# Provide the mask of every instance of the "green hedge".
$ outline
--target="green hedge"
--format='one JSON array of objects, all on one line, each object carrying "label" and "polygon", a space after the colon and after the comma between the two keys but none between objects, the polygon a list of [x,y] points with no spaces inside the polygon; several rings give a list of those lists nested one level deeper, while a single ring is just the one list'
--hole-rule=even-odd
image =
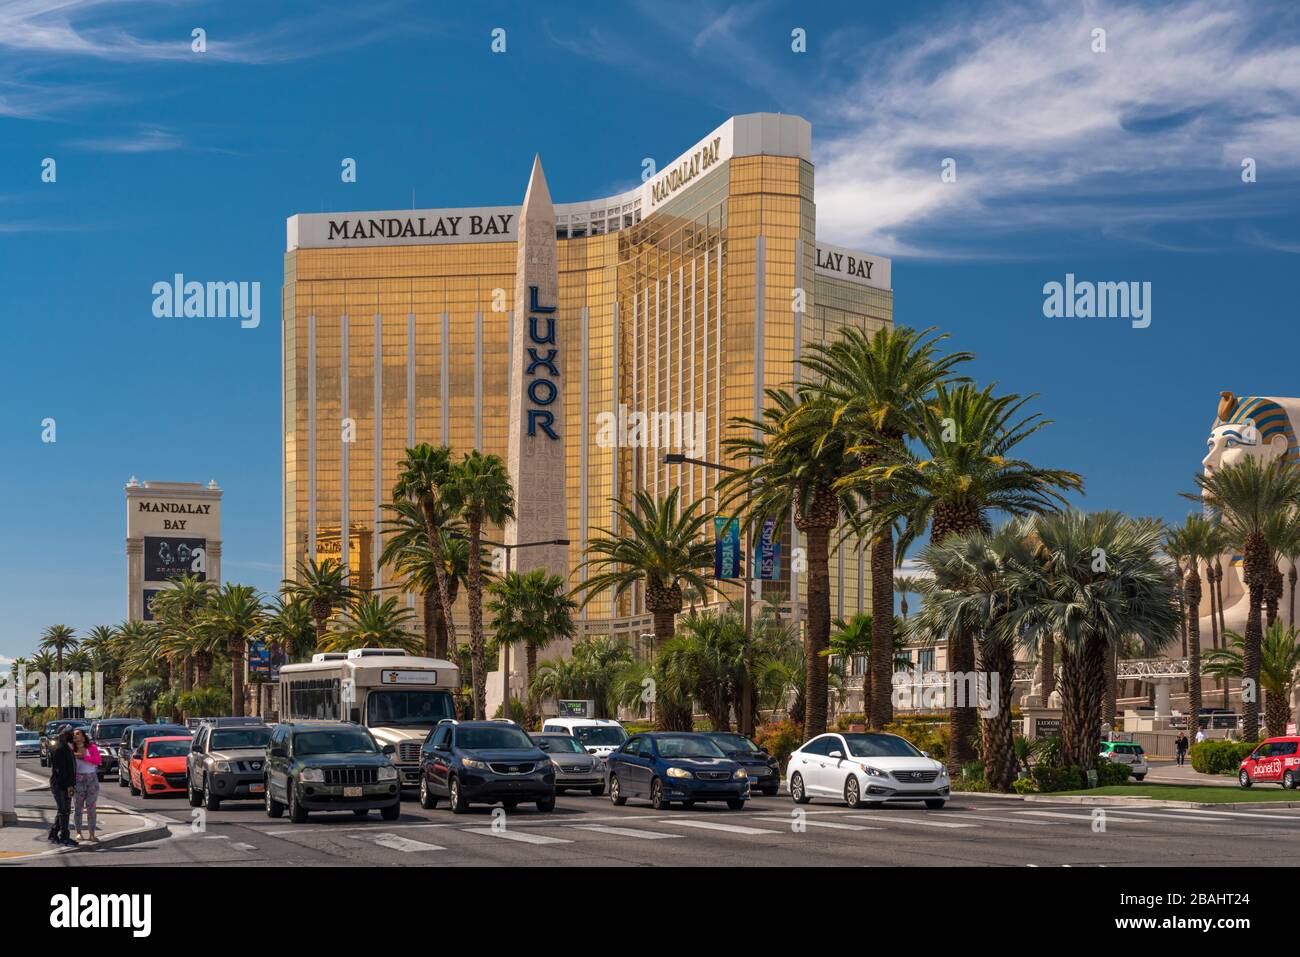
[{"label": "green hedge", "polygon": [[1223,740],[1208,740],[1191,746],[1190,753],[1193,769],[1199,773],[1236,775],[1241,761],[1257,747],[1257,743],[1238,742]]},{"label": "green hedge", "polygon": [[1126,784],[1132,772],[1130,765],[1106,760],[1098,761],[1097,769],[1098,773],[1098,786],[1102,787]]},{"label": "green hedge", "polygon": [[1044,793],[1071,790],[1083,789],[1087,784],[1085,774],[1077,767],[1057,767],[1042,765],[1036,765],[1031,770],[1031,777],[1038,791]]}]

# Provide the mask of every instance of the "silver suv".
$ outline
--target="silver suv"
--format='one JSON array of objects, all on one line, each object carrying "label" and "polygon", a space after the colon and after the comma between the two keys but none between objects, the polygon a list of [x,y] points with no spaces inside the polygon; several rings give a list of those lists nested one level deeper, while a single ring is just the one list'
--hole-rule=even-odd
[{"label": "silver suv", "polygon": [[263,800],[266,748],[271,734],[271,728],[263,723],[241,721],[228,723],[219,720],[201,724],[195,736],[187,761],[188,792],[191,806],[217,811],[224,800]]}]

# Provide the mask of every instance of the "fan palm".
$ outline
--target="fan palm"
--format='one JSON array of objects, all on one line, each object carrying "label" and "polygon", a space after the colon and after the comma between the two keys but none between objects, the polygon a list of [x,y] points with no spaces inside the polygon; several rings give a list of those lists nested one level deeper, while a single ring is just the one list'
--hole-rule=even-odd
[{"label": "fan palm", "polygon": [[425,525],[427,546],[431,552],[433,560],[429,565],[438,592],[450,648],[458,645],[449,580],[445,571],[447,560],[439,530],[456,516],[455,510],[449,507],[445,498],[445,491],[452,481],[451,450],[445,446],[435,447],[422,443],[406,450],[404,459],[399,465],[398,478],[392,492],[393,503],[410,502],[416,505]]},{"label": "fan palm", "polygon": [[542,567],[523,573],[511,572],[489,585],[490,599],[487,606],[493,617],[496,644],[523,644],[525,657],[525,672],[529,679],[526,715],[531,725],[539,718],[538,700],[532,689],[531,680],[537,666],[537,652],[558,638],[571,639],[576,630],[573,614],[577,609],[577,603],[566,593],[564,579],[558,575],[551,575]]},{"label": "fan palm", "polygon": [[[1266,734],[1271,737],[1279,737],[1287,734],[1287,725],[1291,719],[1290,699],[1297,682],[1297,673],[1300,669],[1300,646],[1297,642],[1297,629],[1287,627],[1280,621],[1275,621],[1264,631],[1260,651],[1260,687],[1265,693]],[[1243,677],[1246,641],[1242,634],[1229,630],[1225,635],[1225,648],[1210,651],[1206,657],[1206,672],[1226,679]]]},{"label": "fan palm", "polygon": [[335,628],[328,634],[320,649],[329,652],[343,652],[364,648],[399,648],[411,654],[418,654],[422,646],[421,638],[408,629],[415,612],[401,604],[397,596],[382,597],[372,594],[362,594],[354,598],[344,609]]},{"label": "fan palm", "polygon": [[[1082,478],[1070,471],[1040,468],[1013,456],[1015,448],[1050,422],[1037,414],[1022,414],[1032,396],[995,395],[991,386],[981,389],[967,383],[951,385],[937,383],[932,399],[915,406],[902,420],[919,446],[919,452],[897,444],[879,447],[871,465],[844,479],[845,483],[882,493],[870,517],[873,532],[901,522],[900,551],[930,529],[930,541],[941,545],[948,536],[989,531],[988,513],[996,510],[1016,517],[1052,511],[1065,503],[1065,492],[1081,490]],[[957,769],[975,757],[971,745],[976,727],[976,707],[953,707],[951,714],[953,744],[950,759]],[[975,663],[975,629],[966,626],[947,636],[949,671],[972,673]]]},{"label": "fan palm", "polygon": [[1213,524],[1202,516],[1189,515],[1182,527],[1166,530],[1164,545],[1167,554],[1178,554],[1187,561],[1187,570],[1182,582],[1181,596],[1185,596],[1183,630],[1186,636],[1186,649],[1188,657],[1188,714],[1198,715],[1202,706],[1201,670],[1201,647],[1199,627],[1199,608],[1202,596],[1200,562],[1205,560],[1208,572],[1209,564],[1219,552],[1219,536]]},{"label": "fan palm", "polygon": [[462,462],[452,468],[442,496],[449,510],[462,516],[467,527],[469,544],[468,592],[474,712],[477,721],[486,717],[486,667],[483,636],[482,533],[484,522],[500,527],[514,517],[514,493],[506,466],[501,457],[473,450],[465,455]]},{"label": "fan palm", "polygon": [[739,469],[726,475],[718,484],[723,510],[736,507],[753,540],[754,531],[769,519],[779,519],[793,512],[795,525],[806,538],[807,576],[806,734],[812,737],[825,731],[827,719],[827,662],[824,654],[831,632],[829,558],[832,534],[843,516],[856,513],[856,495],[836,484],[853,470],[844,432],[834,427],[834,404],[805,386],[794,393],[778,389],[766,389],[768,402],[761,419],[734,418],[735,430],[723,447],[742,463]]},{"label": "fan palm", "polygon": [[[1244,580],[1248,593],[1248,613],[1244,637],[1243,680],[1249,688],[1258,688],[1260,679],[1260,646],[1263,635],[1262,611],[1266,593],[1276,571],[1276,561],[1266,536],[1271,516],[1300,505],[1300,469],[1282,458],[1262,465],[1251,457],[1240,462],[1194,477],[1204,500],[1221,515],[1223,524],[1242,546]],[[1255,740],[1259,733],[1259,695],[1243,693],[1243,734],[1246,740]]]}]

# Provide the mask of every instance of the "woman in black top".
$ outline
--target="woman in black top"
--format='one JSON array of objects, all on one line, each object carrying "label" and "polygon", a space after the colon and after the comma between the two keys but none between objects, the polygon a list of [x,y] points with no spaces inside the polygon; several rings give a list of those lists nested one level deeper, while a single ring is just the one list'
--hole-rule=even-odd
[{"label": "woman in black top", "polygon": [[56,745],[50,752],[50,786],[56,805],[56,816],[47,838],[50,842],[68,846],[77,846],[77,842],[71,839],[69,832],[69,819],[71,808],[71,795],[76,780],[75,759],[71,745],[71,732],[66,729],[59,734]]}]

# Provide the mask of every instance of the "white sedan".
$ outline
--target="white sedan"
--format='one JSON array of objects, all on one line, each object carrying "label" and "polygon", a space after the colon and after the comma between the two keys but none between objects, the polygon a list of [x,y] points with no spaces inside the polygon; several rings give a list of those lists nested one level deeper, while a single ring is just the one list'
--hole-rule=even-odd
[{"label": "white sedan", "polygon": [[923,801],[928,809],[941,809],[950,796],[949,777],[943,764],[928,757],[904,738],[890,733],[827,733],[812,739],[789,756],[786,777],[794,803],[805,804],[813,797],[831,798],[855,808],[865,805],[905,801]]}]

